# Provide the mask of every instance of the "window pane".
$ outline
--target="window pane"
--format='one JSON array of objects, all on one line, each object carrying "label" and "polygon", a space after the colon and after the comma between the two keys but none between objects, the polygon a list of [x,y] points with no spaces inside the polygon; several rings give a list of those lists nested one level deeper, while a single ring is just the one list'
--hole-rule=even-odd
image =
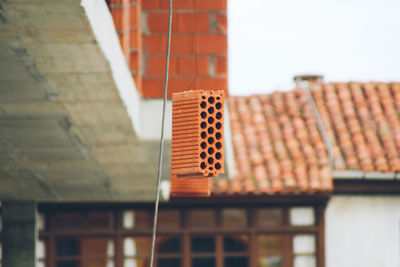
[{"label": "window pane", "polygon": [[112,212],[96,211],[98,212],[92,212],[88,213],[87,218],[87,224],[89,228],[108,229],[113,227],[113,216]]},{"label": "window pane", "polygon": [[83,219],[82,214],[75,212],[71,212],[67,213],[62,213],[55,215],[54,219],[55,221],[55,228],[58,229],[78,229],[82,228],[83,224],[82,225]]},{"label": "window pane", "polygon": [[108,267],[107,264],[107,260],[103,259],[86,259],[88,260],[84,260],[82,266],[83,264],[83,267],[89,266],[87,267]]},{"label": "window pane", "polygon": [[81,241],[81,250],[82,250],[81,254],[87,256],[100,256],[104,258],[108,257],[107,256],[108,251],[109,241],[113,241],[112,240],[105,238],[82,238]]},{"label": "window pane", "polygon": [[37,228],[40,232],[41,231],[45,229],[45,215],[41,213],[38,213],[37,218]]},{"label": "window pane", "polygon": [[295,235],[293,239],[293,250],[294,254],[311,254],[315,253],[315,236],[313,235]]},{"label": "window pane", "polygon": [[215,248],[214,247],[214,238],[212,237],[195,237],[191,239],[191,248],[192,252],[196,253],[213,252],[214,252]]},{"label": "window pane", "polygon": [[125,258],[123,267],[148,267],[149,265],[149,258],[141,259],[143,258],[137,258],[135,259],[126,259]]},{"label": "window pane", "polygon": [[124,211],[123,216],[123,220],[122,225],[123,223],[123,228],[127,229],[131,229],[133,228],[138,229],[149,228],[152,226],[151,215],[149,211],[143,210],[138,210],[134,211]]},{"label": "window pane", "polygon": [[283,210],[279,208],[263,208],[258,210],[257,223],[258,226],[267,227],[275,226],[279,226],[283,224]]},{"label": "window pane", "polygon": [[228,267],[247,267],[248,265],[248,258],[246,257],[226,257],[224,260],[224,266]]},{"label": "window pane", "polygon": [[189,216],[189,226],[194,227],[205,228],[210,227],[214,227],[216,226],[215,219],[215,211],[211,209],[201,209],[199,210],[194,210],[190,211]]},{"label": "window pane", "polygon": [[284,243],[283,236],[277,235],[263,235],[257,237],[258,259],[258,267],[272,267],[283,266],[283,259],[284,251],[283,253]]},{"label": "window pane", "polygon": [[158,259],[157,262],[157,267],[181,267],[180,258],[165,258],[163,259]]},{"label": "window pane", "polygon": [[158,226],[161,228],[176,228],[176,229],[180,228],[180,224],[181,220],[180,213],[178,210],[160,210],[158,214]]},{"label": "window pane", "polygon": [[81,267],[81,265],[78,261],[70,260],[60,260],[62,261],[58,261],[56,265],[58,267]]},{"label": "window pane", "polygon": [[167,253],[177,253],[181,251],[181,242],[180,238],[172,237],[158,237],[157,240],[156,246],[157,252],[158,254]]},{"label": "window pane", "polygon": [[[45,244],[43,240],[38,240],[36,243],[36,258],[39,259],[44,259],[45,257]],[[0,258],[1,260],[1,256]]]},{"label": "window pane", "polygon": [[294,267],[316,267],[316,263],[315,256],[296,256],[294,260]]},{"label": "window pane", "polygon": [[248,236],[244,235],[237,235],[233,236],[228,236],[224,237],[223,241],[224,247],[224,252],[247,252],[248,244]]},{"label": "window pane", "polygon": [[204,266],[210,267],[214,267],[215,265],[215,259],[213,258],[193,258],[192,261],[192,267],[206,267]]},{"label": "window pane", "polygon": [[147,257],[151,247],[151,238],[149,237],[142,237],[138,238],[125,238],[124,241],[124,247],[123,252],[124,250],[124,256],[132,256]]},{"label": "window pane", "polygon": [[290,224],[294,226],[310,226],[315,224],[315,220],[314,209],[311,207],[296,207],[290,209]]},{"label": "window pane", "polygon": [[[67,256],[78,255],[80,254],[80,250],[78,240],[76,239],[61,239],[57,240],[57,255],[60,256]],[[67,264],[69,263],[64,263]]]},{"label": "window pane", "polygon": [[222,223],[223,227],[232,228],[240,227],[242,228],[247,226],[247,217],[246,210],[244,209],[240,209],[230,208],[228,209],[223,209],[222,212]]}]

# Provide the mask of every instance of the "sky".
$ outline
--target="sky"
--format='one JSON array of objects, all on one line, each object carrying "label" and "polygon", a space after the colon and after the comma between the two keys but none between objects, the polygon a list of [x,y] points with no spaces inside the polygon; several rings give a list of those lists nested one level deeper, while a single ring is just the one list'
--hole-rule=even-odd
[{"label": "sky", "polygon": [[292,89],[294,84],[292,80],[294,75],[303,74],[322,74],[325,81],[400,81],[400,0],[394,0],[245,0],[228,0],[228,28],[229,88],[231,95],[241,95],[269,93],[277,90],[282,91]]}]

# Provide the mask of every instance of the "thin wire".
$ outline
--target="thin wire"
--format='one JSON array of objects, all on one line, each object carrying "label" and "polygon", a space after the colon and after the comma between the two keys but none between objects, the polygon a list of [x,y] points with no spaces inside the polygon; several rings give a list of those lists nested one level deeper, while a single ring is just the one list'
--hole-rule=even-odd
[{"label": "thin wire", "polygon": [[312,107],[313,111],[314,114],[317,120],[317,125],[322,136],[324,142],[327,149],[330,165],[331,170],[334,170],[334,159],[331,144],[329,141],[329,139],[323,123],[317,108],[314,101],[313,96],[312,97],[310,86],[308,80],[306,83],[306,89],[309,101]]},{"label": "thin wire", "polygon": [[160,188],[162,168],[163,155],[164,135],[164,129],[166,108],[168,83],[169,67],[170,52],[171,38],[172,12],[172,0],[169,0],[169,14],[168,31],[167,52],[166,56],[165,77],[164,87],[163,110],[162,115],[161,134],[160,149],[158,169],[157,188],[155,206],[155,210],[153,220],[153,228],[151,249],[150,260],[150,267],[153,267],[155,244],[157,225],[158,211],[160,195]]}]

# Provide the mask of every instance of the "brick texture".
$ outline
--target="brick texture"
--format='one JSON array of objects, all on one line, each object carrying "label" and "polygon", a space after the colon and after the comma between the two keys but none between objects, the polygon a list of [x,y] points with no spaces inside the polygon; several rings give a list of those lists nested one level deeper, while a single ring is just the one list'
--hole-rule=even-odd
[{"label": "brick texture", "polygon": [[[200,89],[224,90],[227,94],[227,67],[226,0],[175,0],[173,6],[170,72],[169,80],[168,97],[171,97],[172,93]],[[129,0],[113,0],[110,4],[110,8],[119,37],[122,48],[139,92],[146,98],[161,98],[163,94],[163,87],[165,67],[165,59],[167,48],[168,14],[169,0]]]},{"label": "brick texture", "polygon": [[[178,93],[173,94],[172,101],[172,134],[171,157],[171,177],[177,177],[172,179],[171,190],[171,196],[187,196],[191,194],[198,197],[199,193],[205,196],[210,195],[210,190],[209,183],[204,178],[216,177],[224,171],[223,138],[224,120],[223,122],[224,104],[224,91],[215,91],[197,90]],[[200,181],[193,183],[188,179],[195,180],[200,179]],[[183,189],[182,184],[186,186]]]}]

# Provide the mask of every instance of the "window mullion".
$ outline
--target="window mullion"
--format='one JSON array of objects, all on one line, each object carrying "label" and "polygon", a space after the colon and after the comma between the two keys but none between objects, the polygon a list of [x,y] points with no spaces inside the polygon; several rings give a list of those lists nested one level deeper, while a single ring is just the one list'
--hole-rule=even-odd
[{"label": "window mullion", "polygon": [[191,265],[191,250],[190,237],[188,228],[189,218],[187,210],[183,210],[182,212],[182,216],[183,236],[183,244],[182,253],[183,253],[182,257],[183,257],[182,261],[183,267],[190,267]]},{"label": "window mullion", "polygon": [[252,267],[256,267],[257,265],[257,254],[256,227],[257,217],[256,210],[254,209],[250,209],[250,214],[249,219],[250,217],[249,225],[250,229],[249,246],[248,256],[249,262],[249,266]]}]

